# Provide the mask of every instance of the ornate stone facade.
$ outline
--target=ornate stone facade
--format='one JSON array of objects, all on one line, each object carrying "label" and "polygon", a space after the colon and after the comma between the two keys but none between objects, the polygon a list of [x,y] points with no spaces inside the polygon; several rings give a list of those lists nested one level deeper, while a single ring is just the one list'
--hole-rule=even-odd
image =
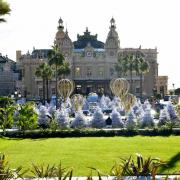
[{"label": "ornate stone facade", "polygon": [[168,94],[168,76],[158,76],[156,79],[156,84],[155,89],[157,92],[155,93],[160,94],[161,94],[162,97],[164,97],[164,95]]},{"label": "ornate stone facade", "polygon": [[13,94],[16,89],[16,83],[18,79],[18,74],[16,70],[16,66],[15,62],[10,59],[6,56],[2,56],[2,54],[0,54],[0,96],[5,95],[7,96]]},{"label": "ornate stone facade", "polygon": [[[107,94],[111,94],[109,87],[109,83],[111,79],[118,77],[114,67],[117,62],[118,54],[121,53],[131,53],[135,54],[140,52],[144,55],[145,59],[150,65],[150,69],[148,73],[143,76],[143,96],[151,96],[155,87],[155,82],[158,75],[157,53],[157,49],[142,49],[141,47],[137,48],[120,48],[120,42],[116,27],[115,21],[112,17],[110,24],[109,31],[105,43],[98,41],[97,34],[92,36],[87,27],[83,35],[77,35],[77,41],[73,42],[72,41],[69,36],[67,30],[64,30],[63,22],[60,18],[59,23],[58,30],[56,34],[54,43],[56,44],[61,52],[70,63],[71,69],[71,74],[67,77],[75,81],[76,86],[75,93],[80,93],[87,94],[90,92],[97,92],[102,90]],[[35,76],[35,71],[36,69],[42,61],[47,61],[47,56],[48,50],[42,49],[34,49],[32,54],[21,55],[21,51],[17,51],[17,62],[18,66],[21,71],[22,75],[22,79],[19,83],[20,86],[24,95],[30,98],[36,98],[41,96],[42,88],[42,83],[41,79]],[[133,82],[132,89],[134,94],[139,95],[140,91],[140,79],[134,72],[133,77]],[[54,94],[55,86],[55,82],[52,78],[49,89],[50,95]],[[128,74],[125,78],[129,81],[130,77]]]}]

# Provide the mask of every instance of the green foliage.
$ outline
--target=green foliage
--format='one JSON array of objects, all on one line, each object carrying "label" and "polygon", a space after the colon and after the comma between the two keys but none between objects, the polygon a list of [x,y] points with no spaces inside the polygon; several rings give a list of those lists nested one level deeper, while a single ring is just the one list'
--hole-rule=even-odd
[{"label": "green foliage", "polygon": [[10,169],[8,161],[7,162],[5,154],[0,153],[0,180],[9,180],[14,179],[19,177],[22,178],[23,176],[27,171],[21,172],[22,170],[22,166],[20,166],[16,169]]},{"label": "green foliage", "polygon": [[120,176],[121,177],[123,173],[123,169],[121,165],[120,164],[116,162],[113,166],[110,171],[110,175],[112,176],[116,176],[118,180],[119,178],[120,180]]},{"label": "green foliage", "polygon": [[122,162],[123,163],[119,165],[122,167],[123,171],[122,170],[122,175],[135,176],[148,176],[152,175],[152,176],[154,180],[156,173],[157,175],[158,168],[165,164],[158,158],[150,158],[152,157],[145,158],[140,154],[136,154],[137,158],[137,159],[135,162],[132,158],[132,156],[131,156],[127,159],[125,159],[121,158]]},{"label": "green foliage", "polygon": [[8,128],[12,128],[14,121],[13,114],[14,116],[15,105],[9,105],[7,106],[7,105],[2,108],[0,108],[0,128],[4,129],[3,130],[4,133],[5,131],[5,129]]},{"label": "green foliage", "polygon": [[[58,79],[60,75],[66,75],[70,73],[70,69],[69,64],[67,61],[66,62],[64,56],[62,55],[57,45],[53,46],[53,49],[49,52],[48,57],[48,62],[51,67],[53,67],[55,73],[56,85],[55,91],[56,93],[56,97],[58,96],[57,91],[57,85]],[[58,103],[57,101],[57,97],[56,99],[56,109],[57,107]]]},{"label": "green foliage", "polygon": [[[180,135],[180,129],[178,128],[172,128],[167,126],[163,126],[160,128],[148,129],[126,129],[112,130],[108,130],[88,129],[57,129],[57,125],[55,121],[51,120],[53,121],[49,124],[52,129],[40,129],[24,131],[25,132],[17,131],[7,131],[4,135],[1,131],[0,134],[1,135],[12,138],[34,138],[32,139],[41,138],[60,137],[111,137],[118,136],[131,137],[139,135],[146,136],[165,136],[176,135]],[[28,129],[32,129],[31,127],[27,128]],[[25,120],[26,122],[26,117]]]},{"label": "green foliage", "polygon": [[51,48],[53,48],[49,53],[48,55],[49,63],[50,66],[57,66],[57,67],[62,65],[65,60],[64,57],[60,52],[57,45],[56,45]]},{"label": "green foliage", "polygon": [[161,95],[162,94],[157,94],[159,93],[155,94],[155,98],[159,100],[162,98]]},{"label": "green foliage", "polygon": [[[98,177],[99,180],[102,180],[102,176],[109,176],[105,174],[100,171],[100,170],[93,167],[88,167],[93,170],[97,173]],[[91,179],[92,178],[91,174],[90,177],[89,175],[87,179]]]},{"label": "green foliage", "polygon": [[29,129],[35,129],[37,126],[37,122],[38,116],[35,111],[34,108],[34,103],[30,102],[23,105],[20,105],[19,113],[18,114],[15,118],[16,122],[16,124],[20,130],[24,130],[22,131]]},{"label": "green foliage", "polygon": [[66,180],[68,176],[70,180],[71,179],[73,174],[73,170],[72,168],[68,170],[66,168],[62,167],[62,166],[61,162],[58,166],[52,165],[52,166],[48,164],[49,165],[42,165],[44,164],[38,165],[32,164],[32,168],[31,173],[32,173],[34,178],[48,178],[57,177],[58,179],[59,180]]},{"label": "green foliage", "polygon": [[48,178],[46,177],[52,178],[50,177],[55,177],[55,173],[56,169],[55,165],[52,165],[52,166],[48,164],[47,166],[43,165],[44,164],[38,165],[32,164],[32,169],[31,171],[33,175],[33,177],[44,178],[44,177]]},{"label": "green foliage", "polygon": [[1,16],[5,15],[10,13],[11,10],[8,3],[6,2],[3,1],[5,0],[0,0],[0,23],[2,22],[6,22],[7,21],[3,18],[1,18]]},{"label": "green foliage", "polygon": [[159,119],[160,113],[158,112],[156,112],[154,116],[154,119]]},{"label": "green foliage", "polygon": [[56,75],[60,76],[63,75],[68,75],[70,72],[70,66],[69,62],[65,60],[64,56],[61,54],[60,50],[59,50],[57,45],[56,45],[54,46],[53,47],[53,48],[49,53],[48,57],[49,61],[49,65],[53,67],[55,67],[55,71]]},{"label": "green foliage", "polygon": [[37,77],[41,77],[43,81],[43,104],[45,104],[45,85],[46,83],[47,98],[47,100],[49,100],[48,93],[49,93],[48,91],[49,87],[48,89],[49,79],[50,79],[52,78],[53,72],[50,66],[46,63],[41,63],[43,64],[40,64],[38,68],[37,68],[35,73]]},{"label": "green foliage", "polygon": [[180,88],[176,88],[178,89],[175,89],[175,95],[180,95]]},{"label": "green foliage", "polygon": [[10,105],[13,104],[13,99],[7,96],[0,96],[0,107],[3,107],[1,108],[6,107]]},{"label": "green foliage", "polygon": [[50,122],[50,128],[52,131],[56,131],[58,128],[59,127],[57,122],[55,118],[52,118]]},{"label": "green foliage", "polygon": [[71,174],[71,178],[72,176],[72,175],[70,171],[71,171],[73,170],[67,171],[67,169],[63,167],[62,166],[61,162],[60,162],[56,169],[56,173],[55,171],[56,177],[58,177],[58,180],[65,180],[68,176],[69,175]]},{"label": "green foliage", "polygon": [[115,65],[115,69],[117,72],[119,77],[124,76],[125,76],[128,70],[128,66],[126,60],[126,59],[123,55],[119,55],[118,60],[118,61]]},{"label": "green foliage", "polygon": [[[145,59],[143,53],[142,53],[139,51],[135,52],[137,53],[131,54],[120,54],[118,58],[118,62],[115,65],[115,69],[117,72],[119,77],[126,76],[128,72],[130,75],[130,83],[132,87],[132,80],[133,72],[137,72],[135,73],[140,76],[140,94],[142,97],[142,87],[143,89],[142,82],[143,74],[147,73],[149,70],[149,65],[147,61]],[[132,89],[131,90],[132,92]]]},{"label": "green foliage", "polygon": [[59,76],[67,75],[70,74],[71,69],[70,71],[70,65],[68,61],[64,61],[62,65],[59,66],[58,71],[59,72],[57,72]]}]

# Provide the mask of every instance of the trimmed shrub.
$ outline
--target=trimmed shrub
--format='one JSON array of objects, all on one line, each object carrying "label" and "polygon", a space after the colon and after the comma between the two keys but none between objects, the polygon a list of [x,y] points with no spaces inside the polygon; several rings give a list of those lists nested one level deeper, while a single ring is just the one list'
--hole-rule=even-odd
[{"label": "trimmed shrub", "polygon": [[81,128],[86,127],[87,124],[86,119],[82,111],[78,111],[75,115],[75,119],[72,121],[71,126],[73,128]]},{"label": "trimmed shrub", "polygon": [[101,128],[105,127],[105,119],[104,121],[102,110],[98,107],[93,115],[92,123],[92,127],[95,128]]},{"label": "trimmed shrub", "polygon": [[119,112],[115,109],[114,109],[111,115],[112,123],[112,127],[115,128],[120,128],[118,127],[123,128],[124,126],[124,124],[121,118],[121,116]]}]

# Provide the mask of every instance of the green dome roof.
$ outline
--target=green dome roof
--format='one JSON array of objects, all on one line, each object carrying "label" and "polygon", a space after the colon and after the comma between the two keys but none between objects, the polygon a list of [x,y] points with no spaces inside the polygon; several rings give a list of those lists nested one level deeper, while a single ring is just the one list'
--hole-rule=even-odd
[{"label": "green dome roof", "polygon": [[104,43],[100,41],[97,40],[97,34],[95,35],[91,35],[89,31],[88,32],[88,28],[86,28],[86,32],[85,30],[84,35],[79,35],[78,33],[77,37],[77,41],[72,42],[74,43],[74,49],[84,49],[87,45],[89,42],[90,44],[93,48],[99,49],[103,49],[104,47]]}]

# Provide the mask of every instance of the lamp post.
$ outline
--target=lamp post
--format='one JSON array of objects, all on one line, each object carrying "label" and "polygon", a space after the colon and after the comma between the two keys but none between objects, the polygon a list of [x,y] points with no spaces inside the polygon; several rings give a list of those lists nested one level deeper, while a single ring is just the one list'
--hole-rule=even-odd
[{"label": "lamp post", "polygon": [[11,98],[15,99],[15,101],[16,101],[22,97],[21,92],[16,90],[15,90],[13,94],[11,94]]},{"label": "lamp post", "polygon": [[172,84],[173,88],[173,95],[175,95],[175,84],[174,83]]}]

